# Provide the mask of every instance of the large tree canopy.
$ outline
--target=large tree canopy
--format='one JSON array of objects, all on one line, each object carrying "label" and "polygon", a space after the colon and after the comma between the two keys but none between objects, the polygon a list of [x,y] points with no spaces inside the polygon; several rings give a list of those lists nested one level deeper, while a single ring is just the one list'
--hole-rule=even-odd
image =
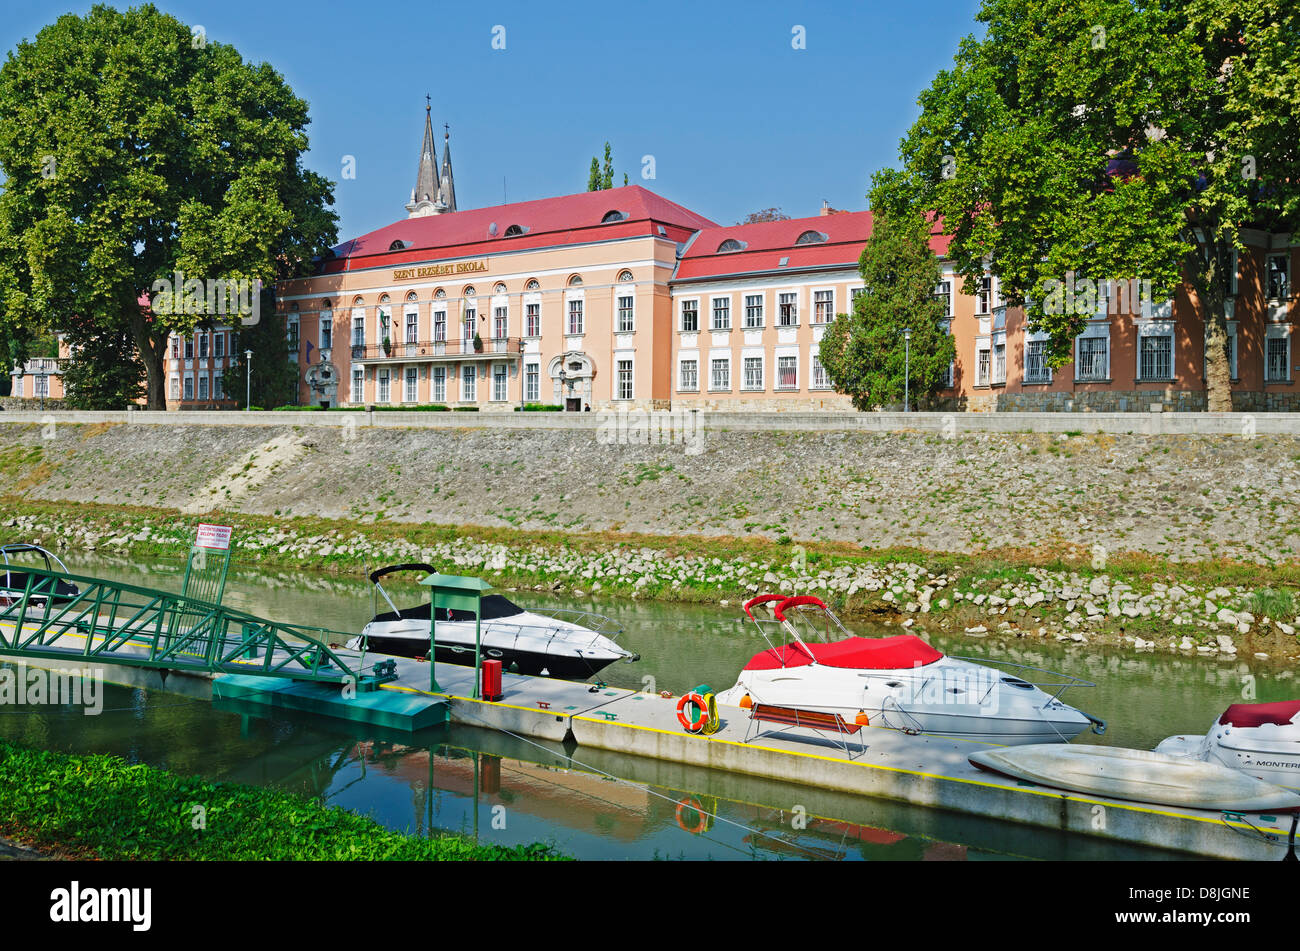
[{"label": "large tree canopy", "polygon": [[1242,227],[1291,232],[1300,222],[1300,4],[1271,0],[985,0],[977,19],[988,26],[985,38],[963,40],[951,69],[941,72],[919,99],[922,113],[901,144],[902,169],[879,173],[875,184],[884,204],[938,212],[952,238],[949,254],[969,293],[986,268],[998,277],[1006,303],[1025,306],[1031,328],[1050,333],[1050,360],[1057,367],[1071,359],[1072,344],[1094,307],[1061,308],[1055,290],[1075,277],[1097,281],[1149,280],[1159,301],[1187,279],[1206,327],[1209,407],[1231,409],[1224,300],[1230,288],[1233,249],[1242,249]]},{"label": "large tree canopy", "polygon": [[852,313],[839,315],[826,331],[820,343],[819,358],[836,389],[851,396],[855,407],[863,411],[903,401],[907,392],[922,405],[945,384],[955,349],[944,319],[948,308],[934,293],[941,277],[940,263],[930,247],[931,224],[924,216],[878,210],[873,215],[873,230],[859,261],[865,292],[854,296]]},{"label": "large tree canopy", "polygon": [[[128,333],[147,371],[149,407],[163,407],[167,337],[173,332],[188,334],[199,324],[240,321],[213,315],[217,282],[271,281],[304,273],[313,258],[337,239],[331,183],[300,165],[306,146],[307,107],[268,64],[246,64],[232,46],[207,41],[204,35],[149,5],[122,12],[98,5],[85,16],[65,15],[11,52],[0,72],[0,169],[6,178],[0,200],[0,308],[8,321],[29,332],[59,326],[71,314],[103,331]],[[200,280],[202,304],[163,314],[148,311],[137,302],[160,281],[174,282],[179,271],[183,281]]]}]

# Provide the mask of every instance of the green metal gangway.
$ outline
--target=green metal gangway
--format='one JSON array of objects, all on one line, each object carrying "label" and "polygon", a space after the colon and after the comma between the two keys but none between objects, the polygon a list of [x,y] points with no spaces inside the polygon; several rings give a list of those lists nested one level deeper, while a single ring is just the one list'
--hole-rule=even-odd
[{"label": "green metal gangway", "polygon": [[[372,690],[395,677],[391,664],[381,663],[363,675],[364,655],[351,663],[324,643],[327,629],[272,621],[192,597],[122,583],[32,568],[27,570],[25,590],[0,609],[0,656],[85,663],[91,661],[166,670],[249,675],[354,686],[357,691]],[[75,586],[75,593],[58,583]]]}]

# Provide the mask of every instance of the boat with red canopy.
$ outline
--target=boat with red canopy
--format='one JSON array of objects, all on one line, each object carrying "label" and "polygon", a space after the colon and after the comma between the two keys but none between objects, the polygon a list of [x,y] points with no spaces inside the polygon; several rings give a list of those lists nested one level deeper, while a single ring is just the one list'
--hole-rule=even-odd
[{"label": "boat with red canopy", "polygon": [[[947,656],[919,637],[908,634],[879,638],[851,636],[831,610],[816,596],[759,595],[744,604],[745,612],[769,646],[753,656],[741,673],[735,686],[717,695],[717,703],[748,707],[756,704],[819,713],[838,713],[844,720],[916,733],[938,734],[1005,744],[1067,742],[1091,727],[1100,734],[1105,723],[1062,702],[1059,697],[1068,687],[1093,685],[1078,678],[1022,665]],[[1047,675],[1050,682],[1030,682],[1031,671]]]},{"label": "boat with red canopy", "polygon": [[1270,783],[1300,790],[1300,700],[1249,704],[1233,704],[1213,722],[1205,735],[1178,735],[1167,738],[1156,747],[1157,752],[1224,765]]}]

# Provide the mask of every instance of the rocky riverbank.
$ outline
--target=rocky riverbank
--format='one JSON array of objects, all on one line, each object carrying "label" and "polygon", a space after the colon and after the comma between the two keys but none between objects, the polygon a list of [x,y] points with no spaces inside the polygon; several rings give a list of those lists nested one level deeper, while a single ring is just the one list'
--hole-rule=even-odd
[{"label": "rocky riverbank", "polygon": [[[906,550],[867,552],[845,545],[779,543],[729,538],[694,539],[573,533],[535,533],[484,528],[380,523],[359,525],[341,520],[223,514],[220,518],[237,523],[238,562],[360,575],[367,567],[400,562],[426,562],[445,572],[481,575],[499,587],[557,591],[579,597],[590,595],[709,602],[729,607],[758,592],[817,593],[847,617],[867,617],[921,633],[932,630],[969,636],[1068,640],[1231,659],[1241,656],[1287,660],[1300,658],[1300,597],[1291,568],[1264,569],[1227,563],[1180,565],[1144,556],[1117,557],[1103,564],[1094,554],[1042,564],[1022,552],[987,553],[977,557]],[[99,551],[138,557],[184,558],[199,518],[165,510],[8,501],[0,530],[0,541],[34,541],[59,550]]]}]

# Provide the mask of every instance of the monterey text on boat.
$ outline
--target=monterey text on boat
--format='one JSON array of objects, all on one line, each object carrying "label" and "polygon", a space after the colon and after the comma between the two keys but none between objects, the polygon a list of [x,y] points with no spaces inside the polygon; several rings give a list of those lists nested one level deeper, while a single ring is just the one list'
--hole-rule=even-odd
[{"label": "monterey text on boat", "polygon": [[[63,562],[51,552],[35,544],[7,544],[0,547],[0,607],[7,607],[21,602],[25,595],[29,598],[28,603],[31,608],[44,608],[48,595],[53,594],[53,605],[67,604],[80,593],[78,588],[72,583],[49,576],[34,576],[13,563],[12,558],[24,555],[36,555],[41,558],[45,572],[55,572],[54,565],[58,564],[58,571],[66,575],[68,571]],[[27,594],[29,581],[32,585],[31,593]]]},{"label": "monterey text on boat", "polygon": [[1300,790],[1300,699],[1270,703],[1233,704],[1213,723],[1206,735],[1180,735],[1167,738],[1156,747],[1157,752],[1224,765],[1270,783]]},{"label": "monterey text on boat", "polygon": [[[1091,684],[1076,678],[1015,664],[946,656],[915,635],[874,638],[852,637],[822,601],[812,596],[761,595],[748,601],[743,608],[770,646],[754,656],[741,673],[735,686],[717,695],[717,703],[743,707],[759,704],[842,715],[845,720],[914,733],[930,733],[1004,744],[1067,742],[1092,725],[1094,732],[1104,733],[1105,723],[1060,701],[1066,687]],[[1057,682],[1036,684],[986,663],[1023,671],[1032,670],[1050,675]],[[768,633],[787,633],[794,641],[778,648]],[[1057,688],[1050,695],[1039,687]]]},{"label": "monterey text on boat", "polygon": [[[501,660],[504,670],[514,665],[520,674],[545,674],[562,679],[586,679],[617,660],[638,661],[639,656],[620,647],[614,640],[622,629],[606,617],[589,612],[557,611],[547,614],[524,610],[499,594],[482,597],[480,631],[482,658]],[[428,564],[415,563],[383,567],[368,576],[392,611],[377,614],[347,646],[397,656],[427,657],[430,643],[430,602],[399,611],[380,583],[380,578],[402,571],[418,571],[432,575],[436,570]],[[472,613],[437,609],[437,662],[464,665],[474,664],[475,620]]]}]

